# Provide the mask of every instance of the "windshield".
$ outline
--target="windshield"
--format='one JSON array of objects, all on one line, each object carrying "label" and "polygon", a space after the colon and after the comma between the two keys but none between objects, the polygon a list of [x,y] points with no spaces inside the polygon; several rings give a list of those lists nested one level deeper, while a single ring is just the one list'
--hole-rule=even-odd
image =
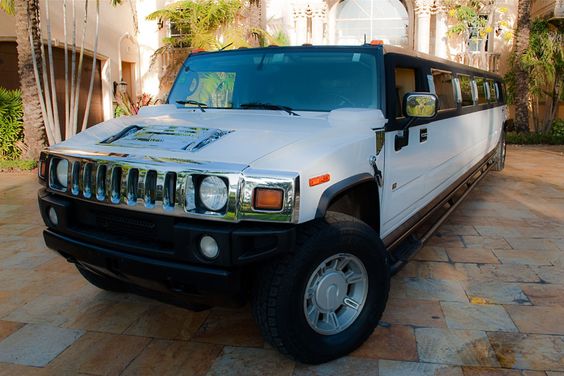
[{"label": "windshield", "polygon": [[263,49],[212,54],[192,55],[181,69],[169,96],[169,103],[182,107],[187,106],[205,108],[247,109],[255,108],[301,111],[329,111],[340,108],[380,108],[376,57],[373,53],[344,50],[297,50],[272,48],[272,51]]}]

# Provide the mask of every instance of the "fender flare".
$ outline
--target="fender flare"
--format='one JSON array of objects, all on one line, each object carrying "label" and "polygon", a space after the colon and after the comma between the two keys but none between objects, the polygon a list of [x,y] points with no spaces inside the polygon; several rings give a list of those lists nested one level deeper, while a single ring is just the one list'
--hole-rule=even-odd
[{"label": "fender flare", "polygon": [[334,184],[326,189],[321,196],[316,211],[315,218],[323,218],[325,215],[330,204],[332,200],[340,194],[344,192],[361,184],[368,182],[374,182],[374,176],[368,173],[361,173],[349,177]]}]

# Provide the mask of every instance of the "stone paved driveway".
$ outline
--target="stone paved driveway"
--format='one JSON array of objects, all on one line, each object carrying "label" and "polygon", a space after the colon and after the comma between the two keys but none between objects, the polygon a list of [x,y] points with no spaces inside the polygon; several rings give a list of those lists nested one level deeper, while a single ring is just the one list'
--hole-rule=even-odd
[{"label": "stone paved driveway", "polygon": [[389,303],[381,324],[364,346],[350,356],[318,367],[298,365],[282,357],[265,345],[252,321],[248,308],[237,310],[214,309],[208,312],[194,313],[134,296],[108,293],[88,285],[69,264],[44,247],[41,236],[42,224],[36,209],[36,177],[29,175],[0,174],[0,375],[55,374],[165,375],[196,374],[227,375],[494,375],[564,375],[564,154],[559,150],[542,148],[510,148],[507,167],[503,173],[491,173],[438,231],[411,263],[393,278]]}]

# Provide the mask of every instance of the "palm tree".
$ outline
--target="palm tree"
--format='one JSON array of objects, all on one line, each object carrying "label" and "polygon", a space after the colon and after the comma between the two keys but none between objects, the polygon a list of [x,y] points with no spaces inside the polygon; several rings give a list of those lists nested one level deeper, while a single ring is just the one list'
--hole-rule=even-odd
[{"label": "palm tree", "polygon": [[515,63],[514,69],[515,79],[515,95],[514,99],[515,109],[515,127],[519,132],[529,132],[529,113],[528,108],[529,86],[529,77],[528,70],[523,67],[522,58],[526,52],[529,44],[530,30],[531,25],[530,14],[532,0],[519,0],[518,7],[517,23],[515,35],[514,53]]},{"label": "palm tree", "polygon": [[[7,13],[16,17],[16,37],[18,57],[18,67],[24,112],[24,144],[22,148],[22,159],[38,159],[40,151],[46,146],[46,137],[42,110],[37,92],[34,71],[34,65],[40,67],[37,63],[41,58],[40,53],[41,37],[39,23],[39,0],[0,0],[0,8]],[[32,53],[31,42],[38,52],[35,56],[35,65]]]}]

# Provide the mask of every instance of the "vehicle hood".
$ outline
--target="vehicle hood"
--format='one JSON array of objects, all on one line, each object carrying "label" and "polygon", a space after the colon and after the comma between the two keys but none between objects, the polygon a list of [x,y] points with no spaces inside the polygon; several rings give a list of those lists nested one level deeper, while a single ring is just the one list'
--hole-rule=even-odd
[{"label": "vehicle hood", "polygon": [[[52,146],[50,150],[63,152],[68,151],[127,155],[131,157],[172,158],[204,162],[219,162],[248,165],[261,158],[284,148],[297,142],[325,138],[331,133],[338,137],[343,135],[342,129],[345,124],[350,132],[350,126],[361,126],[368,130],[369,124],[363,124],[362,117],[358,119],[359,110],[340,110],[329,113],[308,113],[301,116],[292,116],[283,111],[225,110],[208,110],[204,112],[197,110],[178,109],[174,106],[166,105],[143,111],[140,115],[113,119],[95,126],[59,144]],[[373,110],[365,113],[374,115]]]}]

